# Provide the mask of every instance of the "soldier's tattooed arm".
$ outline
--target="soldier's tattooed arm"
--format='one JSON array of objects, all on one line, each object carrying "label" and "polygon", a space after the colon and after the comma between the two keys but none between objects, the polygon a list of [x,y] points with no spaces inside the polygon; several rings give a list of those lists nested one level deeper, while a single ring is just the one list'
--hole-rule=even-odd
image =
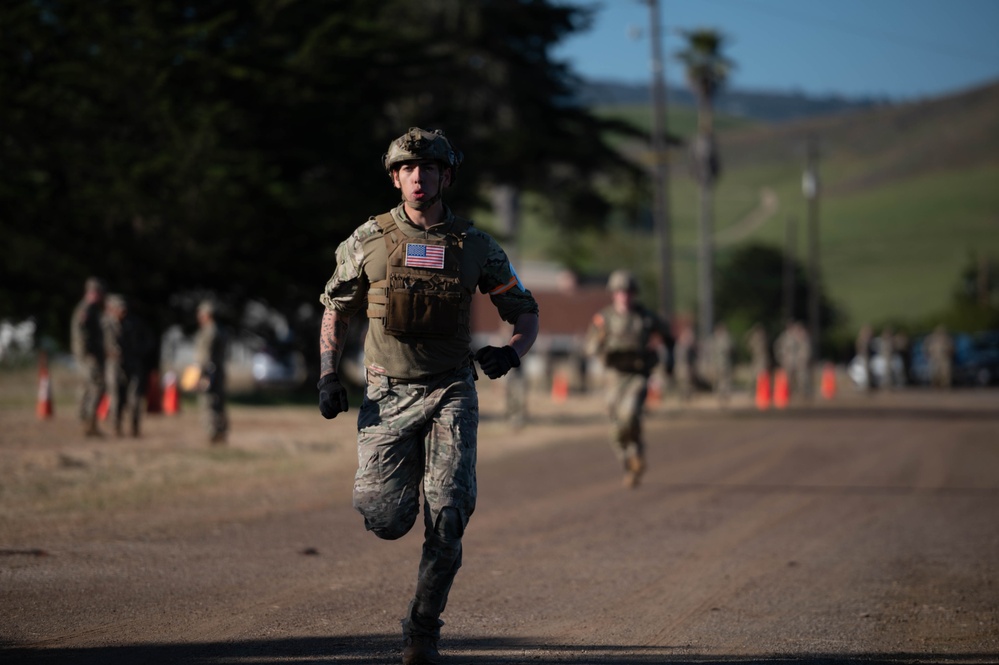
[{"label": "soldier's tattooed arm", "polygon": [[320,334],[320,378],[332,373],[336,374],[346,341],[349,322],[349,317],[343,314],[326,308],[323,315]]}]

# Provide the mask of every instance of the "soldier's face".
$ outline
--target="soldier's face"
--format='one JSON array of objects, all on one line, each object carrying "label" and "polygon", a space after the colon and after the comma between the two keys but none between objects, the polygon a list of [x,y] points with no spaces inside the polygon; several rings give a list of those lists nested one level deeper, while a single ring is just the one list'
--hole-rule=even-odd
[{"label": "soldier's face", "polygon": [[407,202],[417,202],[431,198],[437,194],[441,188],[448,186],[450,182],[450,170],[443,170],[443,179],[440,165],[437,161],[427,160],[423,161],[404,162],[393,173],[393,180],[396,188],[401,190],[402,198]]},{"label": "soldier's face", "polygon": [[623,312],[629,308],[634,300],[634,294],[632,291],[624,290],[615,290],[612,294],[613,305]]}]

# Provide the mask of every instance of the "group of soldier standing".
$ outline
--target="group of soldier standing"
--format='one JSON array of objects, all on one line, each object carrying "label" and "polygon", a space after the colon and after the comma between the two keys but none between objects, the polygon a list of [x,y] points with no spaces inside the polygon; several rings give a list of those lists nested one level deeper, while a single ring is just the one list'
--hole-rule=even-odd
[{"label": "group of soldier standing", "polygon": [[[149,325],[131,309],[125,296],[117,293],[108,293],[105,283],[95,276],[85,280],[83,296],[72,313],[70,331],[71,349],[83,383],[78,413],[86,437],[102,437],[99,421],[106,415],[117,436],[139,437],[150,373],[156,366],[149,358],[156,350],[156,341]],[[210,442],[224,444],[228,425],[225,408],[225,338],[214,323],[214,306],[206,300],[198,308],[199,331],[195,338],[195,361],[201,372],[199,386]],[[107,400],[107,414],[102,414],[101,404]]]}]

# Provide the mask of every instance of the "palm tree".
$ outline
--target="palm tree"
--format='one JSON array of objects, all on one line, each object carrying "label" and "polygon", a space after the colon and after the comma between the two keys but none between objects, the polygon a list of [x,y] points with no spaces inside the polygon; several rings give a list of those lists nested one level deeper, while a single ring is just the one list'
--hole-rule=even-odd
[{"label": "palm tree", "polygon": [[702,341],[707,340],[713,329],[713,230],[712,189],[720,171],[718,152],[714,137],[713,122],[713,106],[716,95],[727,78],[733,64],[721,54],[724,37],[710,28],[679,32],[687,41],[686,48],[675,55],[685,65],[687,81],[697,102],[698,112],[697,134],[692,145],[692,164],[694,173],[700,185],[700,205],[698,267],[698,300],[699,304],[698,325],[699,336]]}]

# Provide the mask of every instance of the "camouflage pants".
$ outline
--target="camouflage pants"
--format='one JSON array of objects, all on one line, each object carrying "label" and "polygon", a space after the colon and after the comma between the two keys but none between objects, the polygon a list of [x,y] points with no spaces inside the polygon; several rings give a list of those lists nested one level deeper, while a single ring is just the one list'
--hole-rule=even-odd
[{"label": "camouflage pants", "polygon": [[97,412],[98,407],[106,391],[105,363],[93,356],[86,356],[85,358],[78,360],[78,367],[83,379],[83,387],[79,413],[81,421],[88,422],[96,422]]},{"label": "camouflage pants", "polygon": [[107,390],[110,396],[110,415],[115,425],[115,431],[121,435],[126,418],[129,424],[131,434],[136,437],[139,433],[144,388],[141,374],[136,372],[127,372],[111,364],[108,371]]},{"label": "camouflage pants", "polygon": [[642,374],[621,372],[608,369],[607,374],[606,400],[611,420],[611,445],[619,460],[626,466],[629,457],[644,457],[644,444],[642,439],[641,420],[648,389],[648,377]]},{"label": "camouflage pants", "polygon": [[226,397],[224,389],[216,386],[201,393],[199,398],[201,405],[203,424],[210,438],[222,437],[226,435],[229,426],[226,408]]},{"label": "camouflage pants", "polygon": [[370,373],[358,420],[358,468],[354,482],[353,505],[364,517],[365,527],[382,539],[397,539],[410,531],[420,511],[420,492],[423,496],[424,541],[415,594],[403,623],[404,634],[437,636],[453,579],[461,565],[461,537],[474,509],[477,494],[475,468],[477,450],[478,400],[471,368],[461,368],[426,381],[403,382]]}]

